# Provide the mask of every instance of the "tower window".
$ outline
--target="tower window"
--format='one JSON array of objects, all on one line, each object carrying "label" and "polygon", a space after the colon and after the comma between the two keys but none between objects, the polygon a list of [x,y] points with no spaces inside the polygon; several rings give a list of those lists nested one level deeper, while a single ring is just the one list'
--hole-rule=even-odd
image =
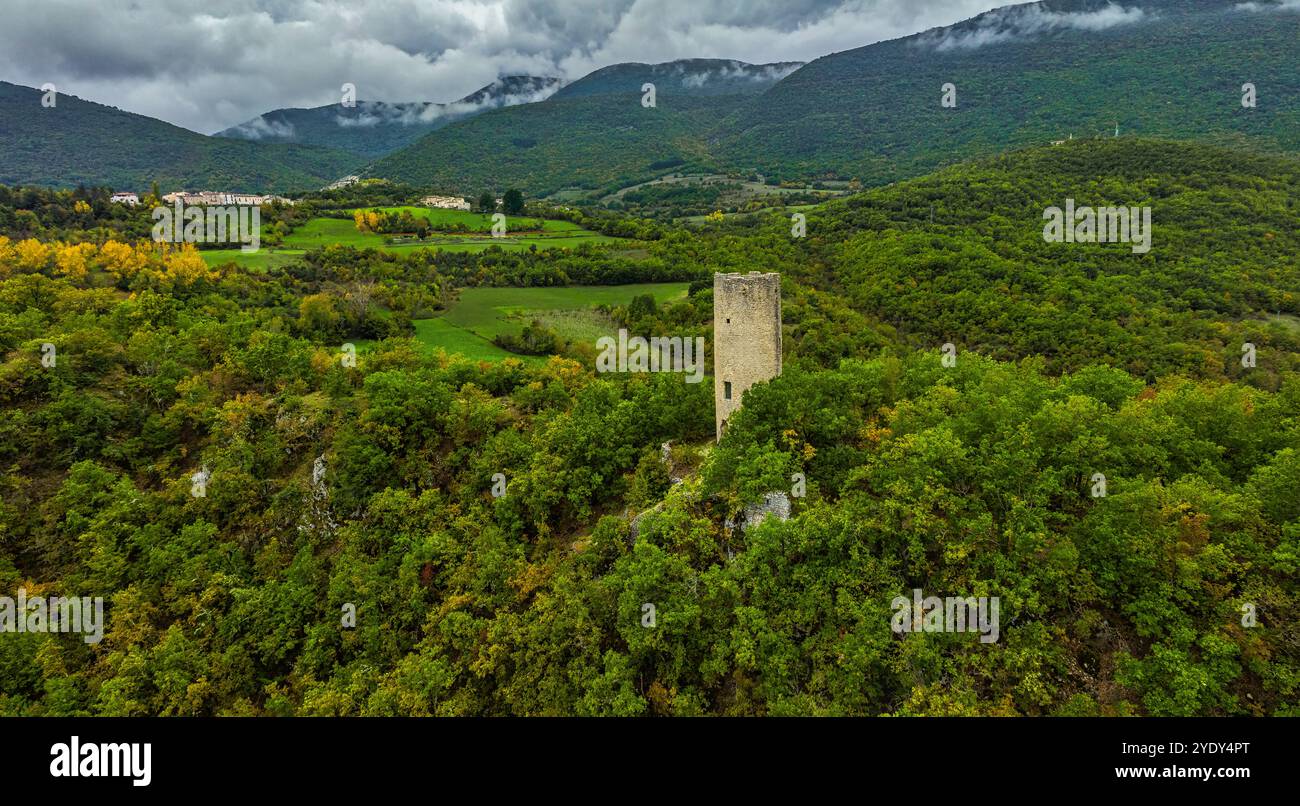
[{"label": "tower window", "polygon": [[724,399],[729,400],[732,398],[732,385],[730,381],[724,381]]}]

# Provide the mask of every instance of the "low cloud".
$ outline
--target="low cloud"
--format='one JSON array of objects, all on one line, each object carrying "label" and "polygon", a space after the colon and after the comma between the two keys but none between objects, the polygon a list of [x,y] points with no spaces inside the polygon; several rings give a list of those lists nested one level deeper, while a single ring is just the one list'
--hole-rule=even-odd
[{"label": "low cloud", "polygon": [[495,82],[487,88],[488,93],[477,93],[469,99],[446,104],[428,103],[408,103],[360,102],[356,106],[358,113],[354,115],[339,114],[336,118],[338,125],[344,127],[369,127],[381,124],[412,125],[423,125],[432,123],[444,118],[458,118],[492,109],[544,100],[559,89],[564,83],[558,79],[553,79],[547,82],[538,82],[540,86],[519,91],[504,90],[502,82]]},{"label": "low cloud", "polygon": [[1039,3],[998,9],[982,15],[970,23],[928,33],[920,38],[920,45],[939,51],[969,50],[1007,42],[1021,40],[1045,33],[1066,30],[1097,31],[1141,21],[1150,17],[1142,8],[1126,7],[1113,3],[1091,11],[1069,12],[1054,11]]},{"label": "low cloud", "polygon": [[1235,5],[1234,9],[1239,11],[1252,12],[1300,11],[1300,0],[1280,0],[1280,2],[1248,2]]},{"label": "low cloud", "polygon": [[698,89],[714,83],[723,82],[731,84],[758,83],[774,83],[798,69],[803,63],[797,62],[763,65],[752,65],[740,62],[731,61],[715,69],[691,72],[681,70],[680,84],[684,87]]},{"label": "low cloud", "polygon": [[232,128],[231,135],[246,139],[260,140],[265,138],[276,139],[293,139],[295,132],[293,124],[287,121],[268,120],[264,117],[259,117]]}]

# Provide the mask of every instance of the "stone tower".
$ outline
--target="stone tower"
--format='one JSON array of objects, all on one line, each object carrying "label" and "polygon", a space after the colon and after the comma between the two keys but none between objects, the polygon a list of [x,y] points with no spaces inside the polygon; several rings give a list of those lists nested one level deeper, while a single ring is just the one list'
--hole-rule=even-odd
[{"label": "stone tower", "polygon": [[782,367],[781,300],[779,273],[748,273],[714,274],[714,357],[716,433],[719,441],[728,418],[741,406],[743,393],[753,384],[779,376]]}]

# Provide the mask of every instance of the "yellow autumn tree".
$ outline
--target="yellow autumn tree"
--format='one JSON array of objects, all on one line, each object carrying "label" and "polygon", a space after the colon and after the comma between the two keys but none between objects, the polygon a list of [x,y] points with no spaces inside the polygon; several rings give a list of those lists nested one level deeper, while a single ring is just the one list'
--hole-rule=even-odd
[{"label": "yellow autumn tree", "polygon": [[27,239],[18,243],[15,250],[16,266],[20,272],[40,272],[46,268],[54,251],[52,247],[33,239]]},{"label": "yellow autumn tree", "polygon": [[201,280],[211,279],[215,275],[197,249],[192,244],[185,244],[181,249],[172,251],[165,257],[165,264],[166,276],[178,284],[186,286],[191,285]]},{"label": "yellow autumn tree", "polygon": [[357,229],[361,232],[378,232],[380,227],[382,217],[379,212],[373,211],[355,210],[353,218]]},{"label": "yellow autumn tree", "polygon": [[16,259],[14,246],[9,238],[5,236],[0,236],[0,280],[4,279],[11,275],[16,267]]},{"label": "yellow autumn tree", "polygon": [[136,276],[148,265],[149,255],[148,251],[128,244],[110,240],[100,247],[100,257],[106,270],[121,280],[128,280]]},{"label": "yellow autumn tree", "polygon": [[55,261],[55,269],[57,274],[76,280],[84,279],[87,275],[87,261],[96,251],[94,245],[85,243],[58,246]]}]

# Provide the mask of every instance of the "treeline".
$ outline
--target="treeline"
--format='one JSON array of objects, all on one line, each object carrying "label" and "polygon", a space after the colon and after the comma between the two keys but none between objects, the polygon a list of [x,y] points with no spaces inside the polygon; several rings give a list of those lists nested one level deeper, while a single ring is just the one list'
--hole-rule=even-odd
[{"label": "treeline", "polygon": [[390,251],[336,245],[309,251],[304,257],[302,266],[293,270],[349,278],[358,276],[408,279],[414,283],[437,275],[459,286],[519,286],[614,285],[635,283],[687,281],[702,277],[706,273],[698,264],[649,256],[624,254],[621,250],[600,244],[583,243],[569,249],[527,251],[503,249],[494,245],[476,253],[429,249]]}]

